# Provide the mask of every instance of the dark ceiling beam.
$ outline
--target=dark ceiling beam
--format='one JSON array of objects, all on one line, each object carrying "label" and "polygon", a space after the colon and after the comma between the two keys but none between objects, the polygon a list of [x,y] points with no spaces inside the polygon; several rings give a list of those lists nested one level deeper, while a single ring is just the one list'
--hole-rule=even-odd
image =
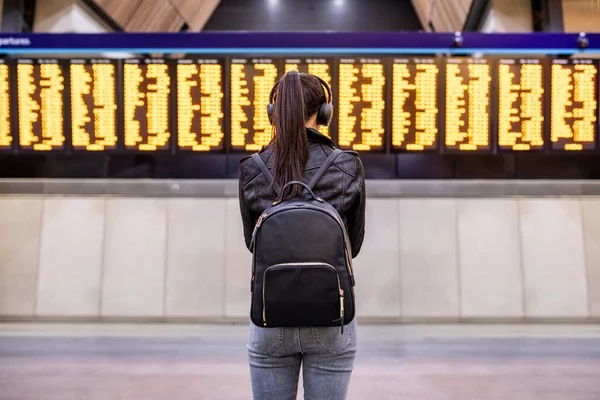
[{"label": "dark ceiling beam", "polygon": [[32,32],[35,13],[36,0],[4,0],[2,11],[2,19],[1,32]]},{"label": "dark ceiling beam", "polygon": [[485,17],[491,6],[491,0],[474,0],[467,15],[463,28],[463,31],[479,31]]},{"label": "dark ceiling beam", "polygon": [[537,32],[557,32],[561,33],[565,31],[564,25],[562,0],[532,0],[533,21],[534,31]]},{"label": "dark ceiling beam", "polygon": [[120,32],[124,31],[123,27],[119,24],[101,7],[93,0],[82,0],[84,4],[107,24],[115,31]]}]

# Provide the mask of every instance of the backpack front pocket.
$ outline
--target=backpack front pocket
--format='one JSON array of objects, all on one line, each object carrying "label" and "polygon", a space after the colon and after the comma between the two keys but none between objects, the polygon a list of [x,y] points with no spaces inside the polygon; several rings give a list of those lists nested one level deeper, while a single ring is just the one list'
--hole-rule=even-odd
[{"label": "backpack front pocket", "polygon": [[336,269],[330,264],[314,262],[316,263],[293,263],[279,264],[268,267],[265,271],[263,285],[263,326],[333,326],[340,325],[344,314],[343,299],[344,295]]}]

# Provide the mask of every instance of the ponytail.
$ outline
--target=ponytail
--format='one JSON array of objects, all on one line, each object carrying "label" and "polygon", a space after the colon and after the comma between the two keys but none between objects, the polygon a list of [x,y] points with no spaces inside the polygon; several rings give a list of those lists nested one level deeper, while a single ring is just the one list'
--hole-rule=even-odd
[{"label": "ponytail", "polygon": [[[274,156],[273,173],[275,182],[282,188],[287,183],[293,180],[301,180],[305,166],[308,159],[309,149],[308,139],[306,134],[305,121],[306,110],[303,93],[303,88],[300,77],[297,71],[293,70],[283,76],[277,87],[275,102],[275,111],[273,117],[275,131],[273,152]],[[284,198],[296,197],[300,193],[302,188],[295,184],[286,192],[290,194]]]}]

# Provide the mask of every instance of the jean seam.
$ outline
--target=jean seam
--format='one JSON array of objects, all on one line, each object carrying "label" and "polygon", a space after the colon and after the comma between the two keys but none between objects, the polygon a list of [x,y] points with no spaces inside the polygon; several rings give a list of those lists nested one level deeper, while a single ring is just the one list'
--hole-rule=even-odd
[{"label": "jean seam", "polygon": [[300,328],[296,328],[296,333],[300,350],[300,351],[303,355],[304,352],[302,346],[300,334]]},{"label": "jean seam", "polygon": [[319,336],[316,330],[312,328],[311,328],[313,335],[313,340],[320,348],[328,353],[333,356],[335,356],[339,355],[350,347],[352,343],[353,334],[352,330],[349,329],[348,334],[348,341],[344,347],[339,350],[335,352],[333,352],[326,348],[319,340]]}]

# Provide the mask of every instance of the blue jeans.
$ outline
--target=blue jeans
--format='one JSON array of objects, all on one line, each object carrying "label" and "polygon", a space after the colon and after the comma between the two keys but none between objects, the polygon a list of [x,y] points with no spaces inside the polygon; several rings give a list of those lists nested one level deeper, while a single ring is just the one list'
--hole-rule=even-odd
[{"label": "blue jeans", "polygon": [[267,328],[259,327],[251,323],[248,345],[250,372],[254,400],[296,400],[299,380],[299,372],[302,364],[305,400],[345,400],[357,350],[357,328],[356,319],[346,326],[342,335],[340,327]]}]

